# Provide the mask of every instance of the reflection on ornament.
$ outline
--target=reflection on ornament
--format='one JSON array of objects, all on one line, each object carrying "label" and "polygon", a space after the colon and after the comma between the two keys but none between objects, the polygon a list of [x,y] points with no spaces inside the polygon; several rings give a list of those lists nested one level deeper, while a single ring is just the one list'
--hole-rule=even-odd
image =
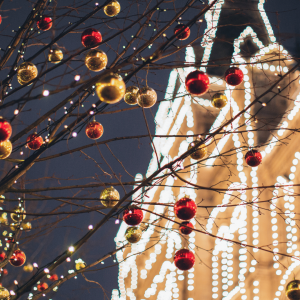
[{"label": "reflection on ornament", "polygon": [[85,58],[85,64],[87,68],[91,71],[98,72],[102,70],[106,67],[108,60],[106,53],[101,50],[95,49],[93,49],[88,52]]},{"label": "reflection on ornament", "polygon": [[112,104],[119,102],[124,96],[125,95],[126,87],[122,77],[116,74],[111,73],[100,79],[100,80],[96,85],[96,92],[100,100],[107,103]]},{"label": "reflection on ornament", "polygon": [[63,53],[62,50],[58,49],[52,49],[54,50],[50,50],[48,56],[48,61],[52,63],[56,64],[62,61],[63,57]]},{"label": "reflection on ornament", "polygon": [[[23,85],[26,84],[37,77],[38,73],[37,67],[32,63],[30,62],[24,62],[18,67],[17,74],[17,79],[19,83],[19,84]],[[30,86],[32,84],[31,82]]]},{"label": "reflection on ornament", "polygon": [[247,164],[252,167],[256,167],[260,164],[262,160],[262,156],[260,152],[258,150],[252,149],[246,153],[245,158]]},{"label": "reflection on ornament", "polygon": [[189,27],[184,26],[186,25],[180,24],[176,26],[174,30],[174,34],[176,34],[182,30],[183,29],[184,29],[182,33],[177,36],[178,39],[181,40],[186,40],[190,35],[190,31]]},{"label": "reflection on ornament", "polygon": [[130,227],[126,229],[125,236],[126,240],[130,243],[135,243],[139,242],[142,236],[142,231],[137,227]]},{"label": "reflection on ornament", "polygon": [[23,269],[25,272],[32,272],[33,270],[33,266],[30,264],[28,264],[24,266]]},{"label": "reflection on ornament", "polygon": [[228,101],[226,95],[222,93],[216,93],[212,98],[211,102],[213,107],[220,109],[226,106],[226,105]]},{"label": "reflection on ornament", "polygon": [[52,18],[47,16],[42,16],[37,22],[37,26],[40,30],[45,31],[49,30],[52,26]]},{"label": "reflection on ornament", "polygon": [[3,262],[6,258],[7,257],[5,252],[3,250],[0,254],[0,262]]},{"label": "reflection on ornament", "polygon": [[121,9],[120,3],[118,1],[114,0],[112,1],[104,7],[104,10],[103,8],[105,14],[110,17],[114,17],[114,16],[118,15]]},{"label": "reflection on ornament", "polygon": [[200,96],[204,94],[208,91],[210,83],[209,78],[204,72],[197,70],[188,74],[185,80],[185,84],[187,91],[191,94],[196,96]]},{"label": "reflection on ornament", "polygon": [[5,288],[1,286],[0,289],[0,299],[6,299],[6,300],[10,298],[10,294],[8,290]]},{"label": "reflection on ornament", "polygon": [[[207,148],[205,144],[201,144],[191,155],[190,153],[190,157],[195,160],[200,160],[204,158],[207,154]],[[188,147],[188,150],[192,149],[196,144],[196,143],[200,143],[198,142],[200,141],[196,140],[192,142],[191,142]]]},{"label": "reflection on ornament", "polygon": [[236,67],[230,67],[225,73],[225,80],[227,83],[228,84],[232,86],[236,86],[242,83],[244,76],[242,70]]},{"label": "reflection on ornament", "polygon": [[37,150],[42,146],[43,142],[43,138],[40,136],[39,136],[35,133],[30,135],[29,135],[26,141],[27,143],[28,148],[32,150]]},{"label": "reflection on ornament", "polygon": [[197,206],[195,202],[192,199],[185,197],[177,201],[174,206],[174,212],[176,216],[177,217],[182,220],[189,220],[193,218],[196,214],[197,210]]},{"label": "reflection on ornament", "polygon": [[132,86],[128,87],[127,86],[124,98],[124,100],[127,104],[132,105],[136,105],[138,100],[138,94],[139,90],[138,87]]},{"label": "reflection on ornament", "polygon": [[192,251],[191,251],[187,249],[181,249],[176,252],[174,258],[174,263],[176,267],[180,270],[185,271],[191,269],[194,265],[195,261],[195,257]]},{"label": "reflection on ornament", "polygon": [[50,281],[57,281],[58,279],[58,275],[56,274],[52,274],[49,278]]},{"label": "reflection on ornament", "polygon": [[0,117],[0,142],[2,142],[7,141],[10,137],[12,133],[12,129],[10,123],[4,119]]},{"label": "reflection on ornament", "polygon": [[187,235],[188,235],[193,231],[194,227],[192,223],[190,222],[182,222],[179,229],[182,234]]},{"label": "reflection on ornament", "polygon": [[99,122],[93,121],[89,123],[88,123],[85,130],[87,136],[91,139],[99,139],[103,134],[103,127]]},{"label": "reflection on ornament", "polygon": [[157,94],[155,90],[149,87],[143,87],[140,91],[139,89],[138,97],[137,101],[138,105],[144,108],[149,108],[153,106],[156,103],[157,99]]},{"label": "reflection on ornament", "polygon": [[93,28],[85,29],[81,36],[81,41],[84,47],[91,48],[97,48],[98,46],[97,44],[101,43],[102,39],[102,37],[101,33],[97,30]]},{"label": "reflection on ornament", "polygon": [[48,284],[44,282],[41,282],[41,283],[37,285],[37,290],[41,292],[42,291],[46,290],[48,288]]},{"label": "reflection on ornament", "polygon": [[118,191],[113,187],[110,187],[103,190],[100,195],[101,203],[105,206],[109,208],[111,208],[115,206],[118,202],[120,200],[120,196]]},{"label": "reflection on ornament", "polygon": [[123,215],[123,219],[124,221],[127,225],[134,226],[138,225],[142,222],[143,218],[143,211],[138,207],[134,206],[130,206],[130,207],[124,210]]},{"label": "reflection on ornament", "polygon": [[16,267],[22,266],[24,264],[26,260],[26,256],[24,252],[18,249],[14,251],[12,256],[11,256],[9,260],[11,265],[15,266]]},{"label": "reflection on ornament", "polygon": [[[15,213],[11,213],[10,215],[11,219],[15,222],[19,222],[25,219],[26,217],[26,211],[23,209],[25,208],[18,207],[14,208],[14,210]],[[21,213],[23,214],[20,214]]]},{"label": "reflection on ornament", "polygon": [[79,260],[75,260],[75,269],[78,270],[82,269],[86,267],[86,263],[81,259],[77,259]]},{"label": "reflection on ornament", "polygon": [[300,280],[298,280],[294,279],[294,280],[288,283],[286,287],[286,296],[291,300],[299,300],[300,298]]},{"label": "reflection on ornament", "polygon": [[3,142],[0,142],[0,159],[4,159],[10,156],[10,155],[12,151],[12,145],[10,141],[8,140],[7,140]]}]

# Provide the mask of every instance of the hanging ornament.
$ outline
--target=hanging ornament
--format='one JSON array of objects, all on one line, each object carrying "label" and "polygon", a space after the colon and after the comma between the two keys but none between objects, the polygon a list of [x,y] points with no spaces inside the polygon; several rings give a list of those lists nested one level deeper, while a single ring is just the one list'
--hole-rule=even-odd
[{"label": "hanging ornament", "polygon": [[155,90],[149,87],[143,87],[138,93],[138,97],[137,101],[138,105],[144,108],[149,108],[153,106],[156,103],[157,99],[157,94]]},{"label": "hanging ornament", "polygon": [[25,222],[21,224],[21,228],[25,231],[30,231],[32,228],[32,226],[31,222]]},{"label": "hanging ornament", "polygon": [[[190,153],[190,157],[195,160],[200,160],[204,158],[207,154],[207,148],[205,144],[201,144],[191,155]],[[188,150],[192,149],[199,141],[200,140],[196,140],[192,142],[191,142],[188,147]]]},{"label": "hanging ornament", "polygon": [[1,116],[0,118],[0,142],[3,142],[8,140],[11,136],[12,132],[12,128],[9,122],[4,119]]},{"label": "hanging ornament", "polygon": [[135,243],[139,242],[142,236],[142,231],[137,227],[130,227],[126,229],[125,236],[126,240],[130,243]]},{"label": "hanging ornament", "polygon": [[61,62],[63,58],[63,54],[62,50],[58,49],[52,49],[54,50],[50,50],[48,56],[48,61],[54,64],[57,64]]},{"label": "hanging ornament", "polygon": [[0,217],[0,224],[8,225],[7,214],[8,213],[2,213]]},{"label": "hanging ornament", "polygon": [[37,26],[40,30],[45,31],[49,30],[52,26],[52,18],[47,16],[41,16],[37,22]]},{"label": "hanging ornament", "polygon": [[185,80],[185,82],[186,90],[191,94],[195,96],[200,96],[204,94],[208,91],[210,83],[209,78],[204,72],[197,70],[188,74]]},{"label": "hanging ornament", "polygon": [[81,36],[81,41],[84,47],[89,48],[97,48],[98,46],[97,44],[101,43],[102,39],[102,37],[101,33],[97,30],[93,28],[85,29]]},{"label": "hanging ornament", "polygon": [[138,225],[142,222],[143,218],[143,212],[139,207],[133,206],[129,206],[128,208],[124,210],[123,215],[123,220],[127,225],[134,226]]},{"label": "hanging ornament", "polygon": [[0,142],[0,159],[4,159],[10,156],[10,155],[12,151],[12,145],[10,141],[8,140],[7,140],[3,142]]},{"label": "hanging ornament", "polygon": [[58,275],[56,274],[52,274],[49,278],[50,281],[57,281],[58,279]]},{"label": "hanging ornament", "polygon": [[0,25],[2,22],[2,16],[0,14]]},{"label": "hanging ornament", "polygon": [[3,250],[0,254],[0,262],[3,262],[7,257],[5,252]]},{"label": "hanging ornament", "polygon": [[111,73],[100,79],[100,80],[96,85],[96,92],[100,100],[109,104],[114,104],[118,102],[124,97],[126,89],[126,86],[121,76],[118,75],[113,73]]},{"label": "hanging ornament", "polygon": [[75,269],[78,270],[83,269],[87,266],[85,262],[81,259],[77,259],[76,261],[75,259]]},{"label": "hanging ornament", "polygon": [[19,222],[25,219],[26,217],[26,210],[25,212],[24,208],[20,207],[16,207],[15,209],[14,207],[14,213],[11,213],[10,215],[11,219],[15,222]]},{"label": "hanging ornament", "polygon": [[26,260],[26,256],[24,252],[19,249],[18,249],[14,251],[12,256],[11,256],[9,260],[11,265],[15,266],[16,267],[22,266],[25,262]]},{"label": "hanging ornament", "polygon": [[1,286],[0,289],[0,299],[10,299],[10,295],[9,291],[5,288]]},{"label": "hanging ornament", "polygon": [[196,214],[197,210],[197,206],[195,202],[191,199],[185,196],[176,202],[174,206],[174,210],[176,217],[177,217],[182,220],[189,220],[193,218]]},{"label": "hanging ornament", "polygon": [[37,290],[41,292],[47,289],[48,288],[48,284],[44,282],[41,282],[41,283],[37,285]]},{"label": "hanging ornament", "polygon": [[119,14],[119,13],[121,9],[120,3],[118,1],[114,0],[112,1],[104,7],[104,10],[103,8],[105,14],[109,17],[113,17]]},{"label": "hanging ornament", "polygon": [[85,60],[85,64],[87,68],[91,71],[98,72],[102,70],[106,67],[108,60],[106,53],[101,50],[97,49],[92,49],[94,50],[90,50],[86,55]]},{"label": "hanging ornament", "polygon": [[192,223],[190,222],[182,222],[179,229],[182,234],[187,235],[188,235],[193,231],[194,227]]},{"label": "hanging ornament", "polygon": [[300,280],[298,280],[294,279],[294,280],[288,283],[286,287],[286,296],[291,300],[299,300],[300,298]]},{"label": "hanging ornament", "polygon": [[212,98],[211,102],[213,107],[220,109],[226,106],[226,105],[228,101],[228,100],[225,94],[221,93],[216,93]]},{"label": "hanging ornament", "polygon": [[120,200],[120,196],[118,191],[113,187],[110,187],[103,190],[100,195],[101,203],[105,206],[109,208],[111,208],[115,206],[118,202]]},{"label": "hanging ornament", "polygon": [[227,84],[232,86],[236,86],[242,83],[244,76],[242,70],[236,67],[230,67],[225,73],[225,80]]},{"label": "hanging ornament", "polygon": [[38,133],[34,133],[34,134],[29,135],[26,141],[27,143],[28,148],[32,150],[37,150],[42,146],[43,142],[43,138],[40,136],[36,134]]},{"label": "hanging ornament", "polygon": [[88,123],[85,130],[87,137],[88,137],[95,140],[100,138],[103,134],[103,127],[99,122],[93,121],[89,123]]},{"label": "hanging ornament", "polygon": [[195,257],[192,251],[191,251],[187,249],[183,249],[176,251],[174,258],[174,263],[176,267],[180,270],[185,271],[191,269],[194,265],[195,261]]},{"label": "hanging ornament", "polygon": [[256,167],[260,164],[262,160],[262,156],[260,152],[257,150],[253,149],[251,150],[250,150],[246,153],[245,158],[247,165],[251,166],[252,167]]},{"label": "hanging ornament", "polygon": [[24,266],[23,269],[25,272],[32,272],[33,270],[33,266],[30,264],[28,264]]},{"label": "hanging ornament", "polygon": [[124,100],[127,104],[132,105],[136,105],[138,100],[138,94],[139,90],[138,87],[132,86],[128,87],[127,86],[124,98]]},{"label": "hanging ornament", "polygon": [[184,29],[181,34],[180,34],[176,37],[180,40],[186,40],[190,35],[190,28],[182,24],[178,24],[175,28],[174,30],[174,34],[176,34],[182,30],[183,29]]},{"label": "hanging ornament", "polygon": [[[19,83],[19,84],[24,85],[36,78],[38,74],[38,72],[37,68],[33,63],[29,62],[24,62],[18,67],[17,74],[17,79]],[[30,86],[32,84],[31,82]]]}]

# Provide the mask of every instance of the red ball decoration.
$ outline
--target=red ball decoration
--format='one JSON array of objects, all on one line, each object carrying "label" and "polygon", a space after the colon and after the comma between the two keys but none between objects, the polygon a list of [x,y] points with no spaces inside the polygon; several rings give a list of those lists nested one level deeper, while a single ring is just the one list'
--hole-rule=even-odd
[{"label": "red ball decoration", "polygon": [[185,197],[177,201],[174,206],[174,210],[176,217],[177,217],[182,220],[189,220],[193,218],[196,214],[197,210],[197,206],[195,202],[192,199]]},{"label": "red ball decoration", "polygon": [[0,262],[3,262],[6,258],[7,257],[5,252],[2,251],[0,254]]},{"label": "red ball decoration", "polygon": [[197,70],[188,74],[185,81],[185,84],[187,91],[193,95],[198,96],[200,96],[204,94],[208,91],[210,82],[208,77],[204,72]]},{"label": "red ball decoration", "polygon": [[194,227],[192,223],[190,222],[182,222],[179,229],[182,234],[187,235],[188,235],[193,231]]},{"label": "red ball decoration", "polygon": [[43,142],[43,138],[34,133],[34,134],[29,135],[26,141],[27,143],[28,148],[32,150],[37,150],[42,146]]},{"label": "red ball decoration", "polygon": [[58,275],[56,274],[52,274],[49,279],[52,281],[57,281],[58,279]]},{"label": "red ball decoration", "polygon": [[87,136],[91,139],[98,139],[103,135],[103,131],[104,131],[103,127],[99,122],[93,121],[89,123],[88,123],[85,130]]},{"label": "red ball decoration", "polygon": [[175,27],[174,32],[176,34],[182,30],[184,31],[176,37],[180,40],[186,40],[190,35],[190,31],[189,27],[186,26],[182,24],[180,24]]},{"label": "red ball decoration", "polygon": [[175,266],[180,270],[185,271],[190,269],[194,266],[195,260],[195,258],[194,253],[187,249],[180,249],[182,250],[178,250],[175,254],[174,259]]},{"label": "red ball decoration", "polygon": [[45,31],[49,30],[52,26],[52,18],[47,16],[42,16],[37,22],[37,26],[40,30]]},{"label": "red ball decoration", "polygon": [[262,160],[262,156],[260,152],[256,150],[253,149],[253,150],[248,151],[245,156],[245,158],[246,162],[249,166],[254,167],[258,166],[261,162]]},{"label": "red ball decoration", "polygon": [[15,266],[16,267],[22,266],[24,264],[26,260],[26,256],[24,252],[18,249],[14,251],[12,256],[11,256],[9,260],[11,265]]},{"label": "red ball decoration", "polygon": [[3,269],[2,271],[3,275],[7,275],[8,273],[7,269]]},{"label": "red ball decoration", "polygon": [[232,86],[236,86],[242,83],[244,76],[242,70],[236,67],[230,67],[225,73],[225,80],[227,83],[228,84]]},{"label": "red ball decoration", "polygon": [[0,14],[0,25],[2,22],[2,16]]},{"label": "red ball decoration", "polygon": [[97,48],[97,44],[98,44],[102,41],[102,37],[101,33],[97,30],[93,28],[89,28],[84,31],[81,36],[81,41],[84,47],[87,47],[92,49]]},{"label": "red ball decoration", "polygon": [[39,291],[41,292],[47,289],[48,288],[48,284],[44,282],[43,282],[37,285],[38,292]]},{"label": "red ball decoration", "polygon": [[7,141],[10,137],[12,133],[12,129],[10,123],[7,121],[3,119],[0,119],[0,142],[2,142]]},{"label": "red ball decoration", "polygon": [[134,206],[130,206],[130,207],[124,210],[123,215],[123,219],[124,221],[127,225],[134,226],[138,225],[142,222],[143,218],[143,211],[139,208]]}]

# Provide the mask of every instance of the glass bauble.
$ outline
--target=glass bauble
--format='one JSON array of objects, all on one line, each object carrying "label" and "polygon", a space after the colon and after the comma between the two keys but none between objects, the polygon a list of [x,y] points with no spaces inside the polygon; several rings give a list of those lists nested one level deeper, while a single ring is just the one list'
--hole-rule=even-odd
[{"label": "glass bauble", "polygon": [[[200,160],[204,158],[207,154],[207,148],[205,144],[201,144],[191,155],[190,153],[190,157],[195,160]],[[188,147],[188,151],[189,150],[195,146],[197,142],[198,144],[199,142],[198,140],[194,140],[196,141],[190,143]]]},{"label": "glass bauble", "polygon": [[33,265],[32,264],[28,264],[24,266],[23,269],[25,272],[32,272],[33,270]]},{"label": "glass bauble", "polygon": [[0,287],[0,299],[6,300],[10,299],[10,295],[9,291],[5,288],[1,286]]},{"label": "glass bauble", "polygon": [[134,206],[130,206],[130,207],[124,210],[123,215],[123,220],[127,225],[134,226],[138,225],[142,222],[143,218],[143,211],[138,207]]},{"label": "glass bauble", "polygon": [[157,99],[157,94],[155,90],[149,87],[143,87],[138,93],[138,97],[137,101],[138,105],[144,108],[149,108],[153,106],[156,103]]},{"label": "glass bauble", "polygon": [[226,83],[232,86],[236,86],[242,83],[243,81],[244,75],[241,69],[240,69],[236,67],[230,67],[225,73],[225,79]]},{"label": "glass bauble", "polygon": [[126,90],[124,98],[124,100],[127,104],[132,105],[136,105],[138,100],[138,96],[139,88],[135,86],[129,86],[131,87],[127,87]]},{"label": "glass bauble", "polygon": [[200,96],[204,94],[208,91],[210,83],[209,78],[204,72],[197,70],[194,71],[188,74],[185,80],[185,84],[187,91],[191,94],[196,96]]},{"label": "glass bauble", "polygon": [[11,256],[9,260],[11,265],[15,266],[16,267],[22,266],[24,264],[26,260],[26,256],[24,252],[18,249],[14,251],[12,256]]},{"label": "glass bauble", "polygon": [[0,159],[4,159],[10,156],[10,155],[12,151],[12,145],[10,141],[8,140],[7,140],[3,142],[0,142]]},{"label": "glass bauble", "polygon": [[37,26],[40,30],[45,31],[49,30],[52,26],[52,18],[47,16],[42,16],[37,22]]},{"label": "glass bauble", "polygon": [[88,123],[85,130],[87,137],[89,137],[91,139],[99,139],[103,134],[103,127],[99,122],[93,121],[89,123]]},{"label": "glass bauble", "polygon": [[57,281],[58,279],[58,275],[56,274],[52,274],[49,278],[50,281]]},{"label": "glass bauble", "polygon": [[49,62],[54,63],[52,64],[56,64],[62,61],[63,57],[63,53],[62,50],[58,49],[54,49],[49,51],[48,58]]},{"label": "glass bauble", "polygon": [[286,296],[291,300],[299,300],[300,298],[300,280],[298,280],[294,279],[294,280],[288,283],[286,287]]},{"label": "glass bauble", "polygon": [[37,285],[37,290],[41,292],[47,289],[48,288],[48,284],[44,282],[41,282],[41,283]]},{"label": "glass bauble", "polygon": [[102,37],[101,33],[97,30],[93,28],[89,28],[85,30],[84,31],[81,36],[81,41],[84,47],[91,48],[97,48],[98,46],[97,44],[101,43],[102,39]]},{"label": "glass bauble", "polygon": [[179,229],[182,234],[187,235],[188,235],[193,231],[194,227],[192,223],[190,222],[182,222]]},{"label": "glass bauble", "polygon": [[196,203],[192,199],[185,197],[183,197],[175,203],[174,208],[174,212],[176,216],[177,217],[182,220],[189,220],[193,218],[196,215],[197,211],[197,207]]},{"label": "glass bauble", "polygon": [[[38,72],[37,68],[33,63],[29,62],[24,62],[18,67],[17,74],[17,79],[19,83],[19,84],[23,85],[26,84],[36,78],[38,74]],[[32,84],[31,82],[30,86]]]},{"label": "glass bauble", "polygon": [[211,102],[213,107],[220,109],[226,106],[226,105],[228,101],[228,100],[225,94],[221,93],[216,93],[212,98]]},{"label": "glass bauble", "polygon": [[106,67],[108,60],[106,53],[101,50],[95,49],[91,50],[86,54],[85,60],[85,64],[87,68],[91,71],[98,72],[102,70]]},{"label": "glass bauble", "polygon": [[[20,207],[16,207],[15,209],[14,207],[14,213],[11,213],[10,215],[11,219],[15,222],[19,222],[25,219],[26,217],[26,210],[25,212],[24,208]],[[23,214],[20,214],[21,213]]]},{"label": "glass bauble", "polygon": [[180,34],[176,37],[180,40],[186,40],[190,35],[190,31],[189,27],[184,26],[186,25],[180,24],[176,26],[174,30],[174,34],[176,34],[183,29],[184,29],[181,34]]},{"label": "glass bauble", "polygon": [[12,128],[9,122],[2,118],[0,118],[0,142],[3,142],[8,140],[11,136],[12,132]]},{"label": "glass bauble", "polygon": [[125,236],[126,240],[130,243],[135,243],[139,242],[142,236],[142,230],[137,227],[130,227],[126,229]]},{"label": "glass bauble", "polygon": [[5,252],[3,250],[0,254],[0,262],[3,262],[6,258],[7,257]]},{"label": "glass bauble", "polygon": [[27,143],[28,148],[32,150],[37,150],[42,146],[43,142],[43,138],[40,136],[39,136],[35,133],[30,135],[29,135],[26,141]]},{"label": "glass bauble", "polygon": [[114,17],[114,16],[118,15],[121,9],[120,3],[118,1],[114,0],[112,1],[104,7],[104,10],[103,8],[105,14],[110,17]]},{"label": "glass bauble", "polygon": [[253,149],[253,150],[248,151],[245,156],[246,164],[252,167],[257,167],[261,162],[262,161],[262,157],[261,153],[257,150]]},{"label": "glass bauble", "polygon": [[111,73],[102,78],[97,84],[96,82],[96,92],[100,100],[107,103],[112,104],[119,102],[124,96],[126,90],[126,86],[121,76]]},{"label": "glass bauble", "polygon": [[110,187],[103,190],[100,195],[101,203],[105,206],[109,208],[111,208],[115,206],[118,202],[120,200],[120,196],[118,191],[113,187]]},{"label": "glass bauble", "polygon": [[195,257],[192,251],[191,251],[187,249],[183,249],[176,251],[174,258],[174,263],[176,267],[180,270],[185,271],[191,269],[194,265],[195,261]]}]

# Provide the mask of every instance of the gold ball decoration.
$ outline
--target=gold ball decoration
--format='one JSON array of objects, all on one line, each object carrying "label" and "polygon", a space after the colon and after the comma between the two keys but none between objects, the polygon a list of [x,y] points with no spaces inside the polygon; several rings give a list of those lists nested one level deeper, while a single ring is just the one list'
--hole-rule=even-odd
[{"label": "gold ball decoration", "polygon": [[124,100],[127,104],[132,105],[136,105],[137,103],[138,94],[139,90],[138,87],[134,86],[129,86],[131,87],[126,88],[125,97],[124,95]]},{"label": "gold ball decoration", "polygon": [[32,225],[31,222],[24,222],[23,224],[22,222],[21,228],[25,231],[30,231],[32,229]]},{"label": "gold ball decoration", "polygon": [[5,199],[5,196],[4,195],[0,195],[0,203],[3,203]]},{"label": "gold ball decoration", "polygon": [[32,272],[33,270],[33,266],[30,264],[28,264],[24,266],[23,269],[25,272]]},{"label": "gold ball decoration", "polygon": [[23,209],[25,208],[22,208],[18,207],[14,209],[15,213],[11,213],[10,215],[11,219],[15,222],[19,222],[25,219],[26,217],[26,215],[24,214],[20,215],[19,213],[25,213],[27,212]]},{"label": "gold ball decoration", "polygon": [[120,200],[120,196],[118,191],[113,187],[110,187],[103,190],[100,195],[101,203],[105,206],[109,208],[111,208],[115,206],[118,202]]},{"label": "gold ball decoration", "polygon": [[88,52],[85,58],[85,64],[87,68],[91,71],[98,72],[102,70],[106,67],[108,60],[106,53],[102,51],[97,49],[93,49]]},{"label": "gold ball decoration", "polygon": [[26,84],[37,77],[38,73],[37,67],[32,63],[30,62],[23,62],[18,68],[17,73],[17,77],[19,84],[23,85]]},{"label": "gold ball decoration", "polygon": [[130,243],[135,243],[139,242],[142,236],[142,230],[137,227],[130,227],[126,229],[125,236],[126,240]]},{"label": "gold ball decoration", "polygon": [[216,93],[212,98],[211,102],[214,107],[220,109],[226,106],[226,105],[228,101],[228,100],[225,94],[221,93]]},{"label": "gold ball decoration", "polygon": [[63,53],[62,50],[58,49],[54,49],[49,51],[48,58],[49,62],[54,63],[52,64],[56,64],[62,61],[63,57]]},{"label": "gold ball decoration", "polygon": [[9,157],[12,151],[12,145],[10,141],[8,139],[7,141],[1,142],[0,143],[0,159],[5,159],[5,158]]},{"label": "gold ball decoration", "polygon": [[[199,146],[190,156],[192,159],[197,160],[203,159],[207,154],[207,148],[205,144],[203,144]],[[189,150],[194,147],[197,142],[200,142],[196,140],[196,141],[190,143],[188,147],[188,151]]]},{"label": "gold ball decoration", "polygon": [[96,84],[96,92],[100,100],[109,104],[114,104],[118,102],[124,97],[126,89],[126,86],[121,76],[111,73],[104,77],[97,83]]},{"label": "gold ball decoration", "polygon": [[290,282],[289,282],[286,287],[286,296],[291,300],[299,300],[300,298],[300,280],[294,280]]},{"label": "gold ball decoration", "polygon": [[8,225],[7,213],[2,213],[0,217],[0,224]]},{"label": "gold ball decoration", "polygon": [[75,269],[78,270],[85,268],[87,266],[85,262],[81,259],[80,258],[76,260],[75,261]]},{"label": "gold ball decoration", "polygon": [[9,298],[10,294],[9,291],[5,288],[1,286],[0,289],[0,299],[9,299],[10,297]]},{"label": "gold ball decoration", "polygon": [[149,108],[153,106],[156,103],[157,99],[157,94],[155,90],[149,87],[145,87],[141,89],[138,94],[138,102],[137,100],[138,105],[144,108]]},{"label": "gold ball decoration", "polygon": [[120,3],[118,1],[114,0],[112,1],[104,7],[104,12],[107,16],[111,17],[115,17],[114,16],[118,15],[121,9]]}]

